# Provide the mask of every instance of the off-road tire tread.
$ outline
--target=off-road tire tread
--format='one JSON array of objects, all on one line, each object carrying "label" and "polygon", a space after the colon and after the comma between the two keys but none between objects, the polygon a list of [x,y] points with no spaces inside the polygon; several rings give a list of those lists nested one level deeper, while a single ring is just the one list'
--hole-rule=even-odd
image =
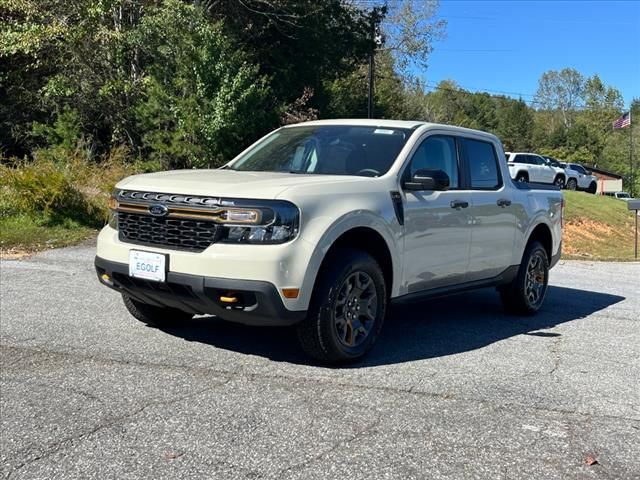
[{"label": "off-road tire tread", "polygon": [[524,279],[529,259],[535,250],[541,250],[544,256],[548,276],[549,265],[549,261],[547,253],[542,244],[536,240],[528,244],[525,250],[516,278],[509,284],[499,289],[500,298],[505,309],[508,313],[523,316],[530,316],[535,314],[540,309],[532,309],[523,297],[525,297],[524,286]]},{"label": "off-road tire tread", "polygon": [[[386,312],[388,297],[382,269],[372,256],[363,251],[351,248],[340,248],[328,258],[318,276],[306,318],[296,326],[299,344],[305,353],[314,359],[325,364],[343,364],[355,361],[365,355],[373,346],[382,326]],[[354,265],[363,263],[368,264],[372,278],[378,287],[382,289],[382,295],[379,294],[380,307],[382,311],[381,319],[370,334],[365,349],[358,356],[350,357],[332,347],[328,331],[331,327],[325,320],[324,314],[331,315],[330,309],[332,304],[330,297],[334,294],[333,290],[340,287],[338,283]]]}]

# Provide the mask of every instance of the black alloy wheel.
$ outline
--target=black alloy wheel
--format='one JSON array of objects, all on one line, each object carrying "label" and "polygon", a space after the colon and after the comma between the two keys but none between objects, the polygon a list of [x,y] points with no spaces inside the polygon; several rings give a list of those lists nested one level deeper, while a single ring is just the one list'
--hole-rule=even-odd
[{"label": "black alloy wheel", "polygon": [[334,309],[334,323],[339,341],[347,347],[355,347],[361,345],[371,333],[376,319],[378,308],[378,297],[373,279],[366,272],[356,271],[346,278],[339,290]]},{"label": "black alloy wheel", "polygon": [[385,317],[388,300],[387,287],[382,269],[376,260],[366,252],[351,248],[340,248],[328,255],[318,275],[312,298],[306,318],[297,325],[298,340],[302,348],[308,355],[321,362],[331,364],[352,362],[362,357],[372,348],[380,332]]},{"label": "black alloy wheel", "polygon": [[519,315],[531,315],[539,311],[543,304],[548,287],[549,275],[549,261],[547,252],[541,243],[537,241],[531,241],[526,248],[516,278],[508,284],[498,288],[502,302],[507,312]]},{"label": "black alloy wheel", "polygon": [[537,310],[544,299],[548,280],[547,275],[548,269],[545,269],[546,254],[538,250],[531,255],[526,268],[525,291],[526,299],[529,306]]}]

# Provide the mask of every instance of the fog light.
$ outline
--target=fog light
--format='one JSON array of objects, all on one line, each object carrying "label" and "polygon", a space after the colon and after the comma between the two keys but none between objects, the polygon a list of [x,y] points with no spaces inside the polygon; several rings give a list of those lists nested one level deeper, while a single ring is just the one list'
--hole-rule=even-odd
[{"label": "fog light", "polygon": [[103,282],[110,284],[112,283],[109,275],[105,273],[103,273],[100,277]]},{"label": "fog light", "polygon": [[220,299],[221,302],[226,303],[236,303],[238,302],[238,298],[234,296],[221,296]]}]

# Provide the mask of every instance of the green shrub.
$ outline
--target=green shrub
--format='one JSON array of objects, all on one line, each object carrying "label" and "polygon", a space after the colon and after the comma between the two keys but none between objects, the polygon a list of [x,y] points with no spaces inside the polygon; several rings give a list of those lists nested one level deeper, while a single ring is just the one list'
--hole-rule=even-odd
[{"label": "green shrub", "polygon": [[129,154],[126,148],[122,147],[113,149],[97,163],[89,162],[80,149],[69,150],[58,147],[34,151],[34,157],[32,161],[9,159],[0,161],[0,213],[3,217],[20,216],[29,216],[40,219],[45,218],[48,223],[62,224],[68,219],[85,226],[96,228],[104,224],[107,216],[106,206],[108,197],[117,181],[137,171],[147,170],[156,166],[140,162],[133,165],[125,161]]}]

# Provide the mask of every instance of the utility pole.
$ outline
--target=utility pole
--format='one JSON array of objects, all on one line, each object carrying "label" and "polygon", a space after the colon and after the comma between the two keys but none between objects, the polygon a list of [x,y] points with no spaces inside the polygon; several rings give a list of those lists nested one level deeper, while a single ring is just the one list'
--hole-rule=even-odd
[{"label": "utility pole", "polygon": [[379,30],[379,25],[387,10],[386,4],[384,7],[374,7],[370,14],[371,24],[371,40],[372,40],[368,66],[368,90],[367,117],[371,120],[374,116],[374,86],[375,64],[375,53],[377,48],[383,44],[384,39]]},{"label": "utility pole", "polygon": [[[375,46],[373,46],[369,55],[368,74],[368,97],[367,114],[369,119],[373,119],[373,106],[374,84],[374,68]],[[374,36],[375,34],[375,23],[371,22],[374,24]]]}]

